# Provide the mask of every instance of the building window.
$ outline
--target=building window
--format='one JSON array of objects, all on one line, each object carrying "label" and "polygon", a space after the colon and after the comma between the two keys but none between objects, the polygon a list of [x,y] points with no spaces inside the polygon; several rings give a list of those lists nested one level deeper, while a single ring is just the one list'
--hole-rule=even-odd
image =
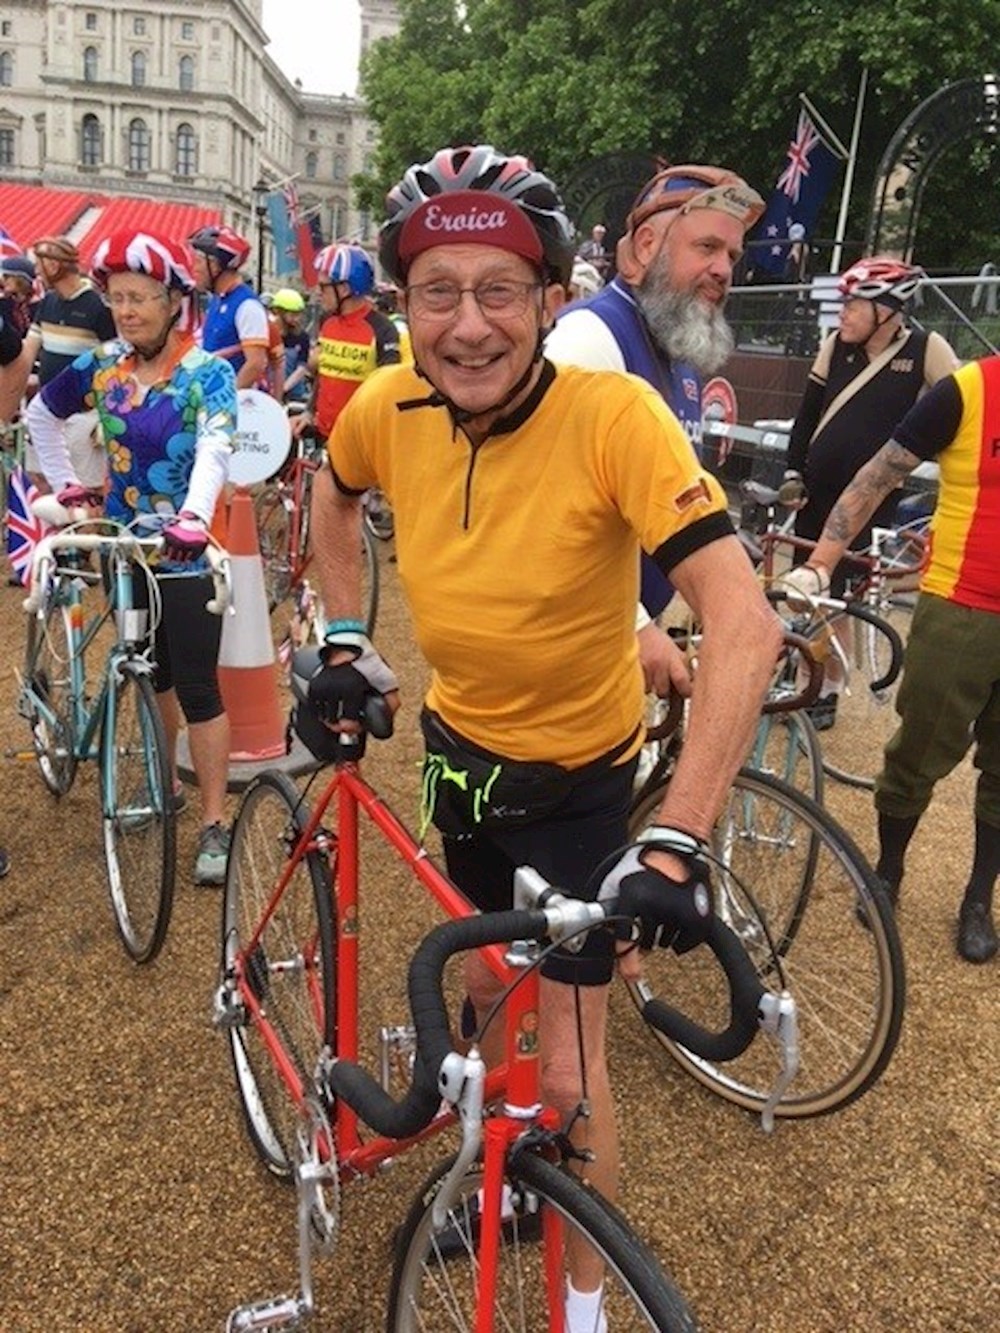
[{"label": "building window", "polygon": [[81,129],[81,162],[84,167],[95,167],[101,164],[102,158],[102,134],[100,121],[96,115],[88,114],[83,117]]},{"label": "building window", "polygon": [[131,83],[133,87],[143,87],[146,83],[146,54],[140,51],[132,53],[131,62]]},{"label": "building window", "polygon": [[345,160],[343,154],[335,154],[333,161],[333,179],[336,181],[343,181],[345,177]]},{"label": "building window", "polygon": [[9,87],[13,85],[13,75],[14,59],[12,51],[4,51],[0,53],[0,86]]},{"label": "building window", "polygon": [[137,36],[144,36],[146,31],[145,20],[145,16],[135,16],[133,22],[133,33]]},{"label": "building window", "polygon": [[312,128],[308,132],[308,137],[310,142],[316,142],[317,138],[317,133],[316,129]]},{"label": "building window", "polygon": [[177,127],[176,142],[176,152],[175,173],[179,176],[195,176],[197,168],[197,156],[195,132],[191,124],[183,123]]},{"label": "building window", "polygon": [[194,25],[193,21],[184,20],[181,25],[181,40],[190,41],[194,40]]},{"label": "building window", "polygon": [[90,11],[85,14],[85,27],[87,31],[97,31],[97,16],[96,12]]},{"label": "building window", "polygon": [[345,135],[343,131],[338,131],[336,135],[336,143],[339,145],[344,145],[345,141]]},{"label": "building window", "polygon": [[318,158],[316,152],[310,152],[306,154],[305,163],[305,175],[309,178],[315,178],[317,174]]},{"label": "building window", "polygon": [[181,91],[190,92],[194,90],[194,58],[188,55],[185,55],[180,58],[179,65],[179,87]]},{"label": "building window", "polygon": [[83,57],[83,75],[84,81],[91,83],[96,82],[98,70],[98,53],[96,48],[91,46],[84,49]]},{"label": "building window", "polygon": [[150,167],[150,134],[146,122],[140,118],[135,118],[129,123],[128,132],[128,169],[137,172],[147,172]]},{"label": "building window", "polygon": [[0,129],[0,166],[10,167],[14,165],[14,130],[9,128]]},{"label": "building window", "polygon": [[0,35],[7,37],[12,34],[12,20],[4,20],[0,22]]}]

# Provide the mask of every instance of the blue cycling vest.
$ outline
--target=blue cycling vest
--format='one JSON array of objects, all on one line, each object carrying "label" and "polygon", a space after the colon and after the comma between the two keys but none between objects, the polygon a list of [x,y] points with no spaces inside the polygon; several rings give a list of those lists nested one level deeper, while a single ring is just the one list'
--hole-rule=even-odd
[{"label": "blue cycling vest", "polygon": [[[657,390],[681,423],[699,455],[702,435],[701,381],[697,372],[689,365],[672,362],[654,343],[627,284],[617,276],[611,283],[585,302],[585,308],[603,321],[614,337],[629,372],[638,375]],[[673,587],[651,558],[642,554],[640,599],[650,616],[656,616],[663,610],[673,595]],[[584,302],[573,302],[564,309],[569,310],[582,306]]]},{"label": "blue cycling vest", "polygon": [[242,351],[240,336],[236,326],[236,316],[239,308],[245,301],[258,299],[252,288],[245,282],[221,296],[216,295],[210,299],[204,318],[201,333],[201,341],[204,349],[226,359],[237,374],[245,363],[245,357]]}]

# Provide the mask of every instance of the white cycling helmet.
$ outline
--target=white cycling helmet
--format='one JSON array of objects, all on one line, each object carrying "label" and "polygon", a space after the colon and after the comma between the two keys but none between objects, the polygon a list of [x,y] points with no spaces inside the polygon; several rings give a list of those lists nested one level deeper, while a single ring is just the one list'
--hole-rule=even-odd
[{"label": "white cycling helmet", "polygon": [[605,285],[602,277],[594,265],[584,260],[577,258],[574,262],[569,282],[570,289],[574,289],[574,294],[580,297],[587,297],[595,295]]}]

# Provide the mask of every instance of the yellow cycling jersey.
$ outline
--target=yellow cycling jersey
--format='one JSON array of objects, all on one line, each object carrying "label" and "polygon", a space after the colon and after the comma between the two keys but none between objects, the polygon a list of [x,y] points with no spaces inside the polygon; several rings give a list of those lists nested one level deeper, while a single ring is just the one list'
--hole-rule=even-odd
[{"label": "yellow cycling jersey", "polygon": [[358,490],[377,485],[386,493],[394,511],[398,566],[421,650],[434,671],[427,702],[455,730],[483,747],[514,760],[546,760],[577,768],[614,748],[638,729],[644,699],[635,632],[640,543],[666,567],[731,530],[720,485],[702,468],[683,429],[655,391],[637,376],[546,365],[531,398],[475,446],[442,407],[425,405],[400,410],[400,404],[428,398],[428,384],[407,367],[390,368],[364,383],[339,417],[328,447],[340,484]]}]

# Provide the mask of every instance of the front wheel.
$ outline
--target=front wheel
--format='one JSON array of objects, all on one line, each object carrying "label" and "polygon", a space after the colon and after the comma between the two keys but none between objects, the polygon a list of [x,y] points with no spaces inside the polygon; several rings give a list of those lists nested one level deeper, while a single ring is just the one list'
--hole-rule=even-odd
[{"label": "front wheel", "polygon": [[[861,852],[825,810],[795,790],[765,774],[742,770],[736,777],[712,836],[713,871],[718,913],[744,944],[764,985],[776,990],[786,986],[798,1005],[800,1070],[776,1108],[777,1116],[800,1118],[832,1112],[859,1098],[878,1080],[896,1047],[902,1022],[905,986],[902,951],[892,910]],[[627,987],[640,1012],[650,999],[661,997],[706,1027],[715,1027],[728,1010],[728,990],[709,952],[702,947],[680,957],[657,948],[644,958],[644,976]],[[651,1028],[667,1053],[710,1090],[744,1108],[760,1112],[770,1092],[778,1066],[770,1043],[759,1033],[745,1053],[726,1065],[706,1060]],[[653,818],[665,794],[662,786],[646,796],[631,816],[633,837]]]},{"label": "front wheel", "polygon": [[56,598],[48,608],[43,621],[32,615],[28,621],[22,711],[27,715],[31,730],[32,744],[42,778],[47,788],[57,797],[66,794],[72,785],[76,771],[72,695],[70,609]]},{"label": "front wheel", "polygon": [[104,846],[110,896],[119,935],[129,956],[138,963],[151,962],[159,952],[165,938],[172,908],[176,861],[176,833],[171,774],[164,728],[150,678],[127,663],[121,663],[118,681],[112,679],[105,705],[101,750],[101,770]]},{"label": "front wheel", "polygon": [[[320,854],[309,851],[289,867],[304,821],[301,795],[287,776],[271,770],[253,780],[244,793],[232,831],[223,906],[223,975],[234,978],[237,1020],[228,1030],[235,1076],[248,1133],[261,1160],[274,1176],[292,1181],[302,1109],[313,1085],[321,1052],[334,1043],[334,948],[329,870]],[[289,876],[275,902],[271,901],[284,874]]]},{"label": "front wheel", "polygon": [[[605,1269],[600,1312],[592,1326],[618,1333],[655,1330],[659,1333],[694,1333],[697,1327],[692,1314],[658,1262],[614,1207],[574,1176],[534,1152],[523,1152],[507,1163],[506,1177],[513,1214],[502,1226],[494,1304],[494,1327],[516,1333],[563,1327],[566,1244],[585,1245],[602,1259]],[[483,1166],[474,1165],[462,1176],[442,1231],[435,1231],[431,1209],[454,1159],[444,1162],[421,1189],[399,1233],[390,1292],[387,1328],[392,1333],[413,1333],[432,1329],[437,1333],[478,1328],[480,1282],[478,1193],[483,1181]]]}]

